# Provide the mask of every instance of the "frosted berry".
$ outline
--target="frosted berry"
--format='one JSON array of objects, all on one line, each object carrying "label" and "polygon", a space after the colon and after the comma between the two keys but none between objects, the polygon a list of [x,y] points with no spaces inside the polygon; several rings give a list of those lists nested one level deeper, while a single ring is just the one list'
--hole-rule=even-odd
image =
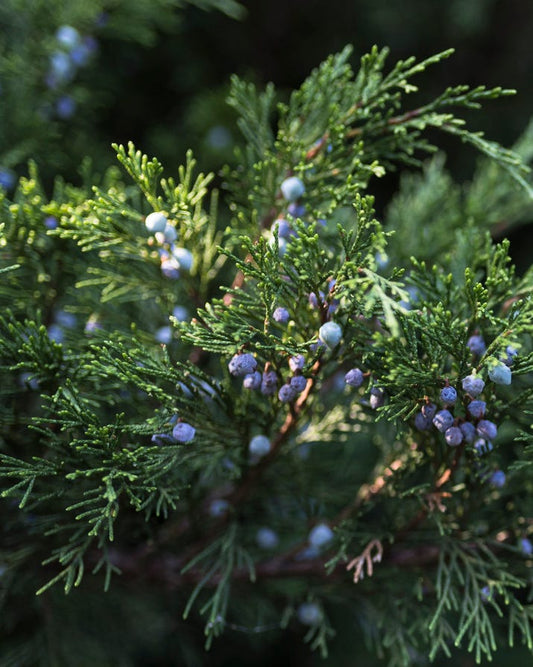
[{"label": "frosted berry", "polygon": [[174,438],[168,434],[162,433],[156,433],[151,436],[151,442],[157,445],[170,444],[174,444],[175,442]]},{"label": "frosted berry", "polygon": [[172,338],[172,328],[169,326],[165,326],[160,328],[154,333],[155,338],[159,343],[167,345],[171,342]]},{"label": "frosted berry", "polygon": [[301,353],[289,358],[289,366],[293,373],[304,368],[305,362],[305,357]]},{"label": "frosted berry", "polygon": [[418,412],[415,417],[414,423],[416,428],[421,431],[428,430],[431,426],[432,422],[430,418],[424,416],[423,412]]},{"label": "frosted berry", "polygon": [[75,100],[71,96],[67,95],[62,95],[57,101],[55,107],[56,113],[59,118],[63,119],[67,119],[73,116],[76,110],[77,105]]},{"label": "frosted berry", "polygon": [[324,523],[320,523],[313,527],[309,534],[308,539],[310,545],[318,548],[322,547],[331,542],[334,536],[332,529],[328,525]]},{"label": "frosted berry", "polygon": [[174,258],[168,257],[163,257],[161,260],[161,271],[163,275],[167,278],[175,280],[180,277],[179,266]]},{"label": "frosted berry", "polygon": [[481,420],[477,425],[477,431],[480,436],[488,440],[492,440],[496,437],[497,433],[497,426],[492,422],[488,420]]},{"label": "frosted berry", "polygon": [[290,381],[290,385],[298,394],[302,392],[306,388],[307,384],[307,379],[302,375],[294,375]]},{"label": "frosted berry", "polygon": [[256,534],[256,542],[259,547],[263,549],[273,549],[277,547],[279,543],[279,537],[275,531],[267,527],[259,528]]},{"label": "frosted berry", "polygon": [[180,247],[173,247],[172,250],[172,255],[176,260],[180,269],[186,272],[190,272],[193,266],[193,257],[192,253],[188,250],[184,248]]},{"label": "frosted berry", "polygon": [[256,435],[250,440],[249,445],[249,452],[254,456],[260,458],[266,456],[270,451],[271,445],[270,441],[267,436],[263,435]]},{"label": "frosted berry", "polygon": [[382,389],[374,387],[370,391],[369,404],[372,409],[376,409],[384,405],[385,397],[384,391]]},{"label": "frosted berry", "polygon": [[327,322],[321,326],[319,330],[319,339],[324,343],[330,348],[334,348],[337,344],[338,345],[342,337],[342,331],[341,326],[334,322]]},{"label": "frosted berry", "polygon": [[353,387],[359,387],[363,384],[364,378],[363,372],[358,368],[353,368],[347,372],[344,379],[346,384]]},{"label": "frosted berry", "polygon": [[263,373],[262,377],[261,388],[261,393],[264,395],[272,395],[276,392],[278,380],[276,373],[272,370]]},{"label": "frosted berry", "polygon": [[57,219],[53,216],[47,216],[44,220],[44,224],[47,229],[52,230],[56,229],[58,227],[58,223]]},{"label": "frosted berry", "polygon": [[520,541],[520,549],[521,553],[525,556],[532,556],[533,554],[533,545],[530,540],[526,538],[522,538]]},{"label": "frosted berry", "polygon": [[189,443],[194,439],[196,431],[194,427],[189,424],[185,422],[179,422],[174,426],[172,434],[175,440],[181,443]]},{"label": "frosted berry", "polygon": [[306,210],[304,206],[295,202],[291,202],[287,207],[287,212],[294,218],[302,218],[305,214]]},{"label": "frosted berry", "polygon": [[482,393],[485,385],[484,381],[480,378],[473,374],[465,377],[462,381],[462,386],[464,391],[472,397],[475,397]]},{"label": "frosted berry", "polygon": [[468,412],[476,419],[480,419],[484,416],[486,408],[486,402],[479,400],[473,400],[467,407]]},{"label": "frosted berry", "polygon": [[292,229],[288,221],[279,217],[274,223],[272,227],[272,231],[277,231],[279,239],[280,238],[288,239],[291,235],[295,235],[295,233]]},{"label": "frosted berry", "polygon": [[303,603],[298,607],[297,614],[298,620],[304,625],[314,626],[319,624],[322,618],[322,612],[319,606],[315,603]]},{"label": "frosted berry", "polygon": [[278,397],[280,401],[285,402],[291,402],[296,398],[298,393],[296,389],[290,384],[284,384],[280,389],[278,393]]},{"label": "frosted berry", "polygon": [[490,476],[489,481],[491,484],[497,488],[502,488],[505,484],[506,480],[506,476],[504,472],[500,470],[497,470]]},{"label": "frosted berry", "polygon": [[229,508],[229,502],[224,499],[214,499],[210,504],[209,508],[209,512],[210,516],[215,517],[213,518],[224,516],[222,515],[226,514]]},{"label": "frosted berry", "polygon": [[443,433],[449,429],[453,425],[454,419],[453,415],[447,410],[445,409],[437,412],[434,417],[432,421],[436,428]]},{"label": "frosted berry", "polygon": [[282,307],[277,307],[273,313],[273,318],[276,322],[284,324],[288,322],[290,318],[289,312],[286,308]]},{"label": "frosted berry", "polygon": [[445,386],[440,393],[440,397],[443,403],[448,404],[454,404],[457,399],[457,392],[454,387],[450,386]]},{"label": "frosted berry", "polygon": [[257,362],[254,356],[248,353],[234,355],[228,365],[230,373],[235,376],[244,376],[253,373],[257,367]]},{"label": "frosted berry", "polygon": [[254,390],[259,388],[261,386],[262,376],[259,371],[255,371],[254,373],[248,374],[244,376],[243,383],[243,387],[246,389]]},{"label": "frosted berry", "polygon": [[464,422],[459,427],[463,435],[463,439],[468,443],[472,443],[474,440],[477,434],[475,426],[470,422]]},{"label": "frosted berry", "polygon": [[485,353],[486,349],[486,345],[481,335],[476,334],[469,337],[467,342],[467,346],[473,354],[477,356],[481,356]]},{"label": "frosted berry", "polygon": [[58,43],[62,46],[69,50],[74,48],[78,43],[80,39],[79,32],[73,27],[69,25],[61,25],[57,30],[55,36]]},{"label": "frosted berry", "polygon": [[433,403],[427,403],[422,406],[421,411],[424,416],[425,417],[431,420],[432,420],[435,415],[437,410],[437,406]]},{"label": "frosted berry", "polygon": [[167,222],[166,226],[162,232],[156,232],[155,235],[157,241],[161,244],[171,244],[175,242],[178,236],[176,228],[171,224]]},{"label": "frosted berry", "polygon": [[507,366],[512,366],[514,362],[514,357],[518,354],[518,350],[512,346],[510,345],[506,347],[506,356],[501,359]]},{"label": "frosted berry", "polygon": [[494,366],[489,370],[488,374],[490,379],[496,384],[511,385],[512,375],[511,369],[507,365],[503,363],[499,363],[498,365]]},{"label": "frosted berry", "polygon": [[163,232],[168,222],[167,217],[161,212],[153,212],[148,215],[145,220],[145,225],[148,231],[152,233],[159,232]]},{"label": "frosted berry", "polygon": [[462,443],[463,438],[462,430],[458,427],[454,427],[452,426],[445,431],[445,439],[448,445],[453,446],[457,446]]},{"label": "frosted berry", "polygon": [[179,306],[175,306],[172,312],[173,317],[177,320],[181,322],[185,321],[188,319],[189,315],[188,311],[184,306],[178,305]]},{"label": "frosted berry", "polygon": [[302,181],[297,177],[289,177],[282,182],[281,187],[281,191],[284,198],[289,202],[293,202],[300,198],[305,192],[305,187]]},{"label": "frosted berry", "polygon": [[63,327],[70,329],[76,327],[77,323],[77,317],[73,314],[69,312],[62,310],[58,310],[54,315],[54,319],[56,323]]},{"label": "frosted berry", "polygon": [[492,451],[493,447],[492,443],[482,438],[478,438],[474,443],[474,447],[478,455],[481,456],[488,453],[488,452]]},{"label": "frosted berry", "polygon": [[56,343],[60,344],[64,342],[64,332],[61,326],[57,324],[53,323],[48,326],[47,332],[49,339]]}]

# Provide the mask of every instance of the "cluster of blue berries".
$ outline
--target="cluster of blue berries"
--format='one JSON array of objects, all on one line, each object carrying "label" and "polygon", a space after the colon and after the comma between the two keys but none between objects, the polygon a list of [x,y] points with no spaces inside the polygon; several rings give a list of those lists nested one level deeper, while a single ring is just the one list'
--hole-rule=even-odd
[{"label": "cluster of blue berries", "polygon": [[[444,407],[438,410],[436,405],[428,399],[415,417],[415,427],[421,431],[429,430],[433,426],[443,434],[448,445],[455,447],[464,442],[472,445],[478,456],[493,450],[492,441],[497,435],[498,430],[495,423],[486,418],[486,402],[479,398],[485,389],[485,381],[474,372],[462,379],[461,385],[464,395],[465,413],[464,417],[455,417],[452,411],[458,400],[458,391],[447,381],[440,393],[440,400]],[[505,358],[500,360],[488,360],[489,367],[488,374],[489,379],[496,384],[510,385],[512,377],[511,366],[517,351],[511,346],[507,347]],[[486,343],[480,334],[474,334],[467,340],[467,345],[474,356],[480,357],[486,352]],[[505,482],[505,474],[498,469],[490,477],[490,483],[496,487],[501,487]]]},{"label": "cluster of blue berries", "polygon": [[271,396],[277,393],[280,402],[292,402],[303,392],[307,385],[307,379],[302,372],[306,362],[303,354],[298,354],[289,358],[289,366],[292,374],[278,390],[278,375],[271,367],[269,363],[266,364],[262,374],[258,369],[257,361],[252,353],[238,353],[233,356],[228,365],[228,369],[233,376],[243,378],[243,388],[250,390],[260,390],[263,395]]},{"label": "cluster of blue berries", "polygon": [[191,252],[185,248],[174,245],[178,235],[176,228],[168,219],[166,215],[162,212],[151,212],[145,219],[145,225],[147,230],[153,235],[155,239],[162,247],[159,251],[162,275],[170,279],[178,279],[182,271],[187,273],[191,271],[193,266],[193,256]]},{"label": "cluster of blue berries", "polygon": [[[57,47],[50,57],[48,71],[45,77],[45,82],[48,88],[55,90],[70,82],[75,76],[78,68],[88,65],[98,46],[96,39],[91,35],[81,36],[77,29],[69,25],[62,25],[57,30],[55,36]],[[69,118],[76,112],[76,102],[69,94],[61,94],[56,101],[54,110],[56,115],[63,120]]]}]

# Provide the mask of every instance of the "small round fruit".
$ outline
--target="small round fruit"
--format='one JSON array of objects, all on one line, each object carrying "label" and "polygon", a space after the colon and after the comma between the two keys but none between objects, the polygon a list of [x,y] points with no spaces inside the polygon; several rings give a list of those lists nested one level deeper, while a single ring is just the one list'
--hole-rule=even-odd
[{"label": "small round fruit", "polygon": [[445,409],[437,412],[434,417],[432,421],[436,428],[443,433],[449,429],[453,425],[454,419],[453,415],[447,410]]},{"label": "small round fruit", "polygon": [[470,336],[467,342],[467,346],[473,354],[477,356],[481,356],[485,353],[486,349],[486,345],[481,335],[474,335]]},{"label": "small round fruit", "polygon": [[463,438],[463,434],[460,428],[452,426],[445,431],[445,439],[448,445],[453,446],[457,446],[462,443]]},{"label": "small round fruit", "polygon": [[369,404],[372,409],[376,409],[384,405],[385,399],[385,394],[383,390],[374,386],[370,391]]},{"label": "small round fruit", "polygon": [[430,418],[424,416],[422,412],[418,412],[415,417],[414,423],[416,428],[420,431],[424,431],[430,429],[432,422]]},{"label": "small round fruit", "polygon": [[279,537],[275,531],[267,527],[259,528],[256,534],[256,542],[258,546],[262,549],[268,550],[273,549],[277,547],[279,543]]},{"label": "small round fruit", "polygon": [[230,373],[235,376],[244,376],[253,373],[257,367],[257,362],[254,356],[251,353],[235,354],[228,365]]},{"label": "small round fruit", "polygon": [[362,371],[358,368],[353,368],[347,372],[345,376],[345,383],[353,387],[360,387],[363,383],[364,379],[364,375]]},{"label": "small round fruit", "polygon": [[310,603],[303,603],[298,607],[297,614],[298,620],[304,625],[314,626],[319,624],[322,618],[322,612],[319,606],[315,603],[308,602]]},{"label": "small round fruit", "polygon": [[332,529],[328,525],[324,523],[320,523],[313,527],[309,534],[308,539],[309,543],[313,546],[319,548],[324,546],[332,541],[334,536]]},{"label": "small round fruit", "polygon": [[189,443],[194,439],[196,431],[194,427],[189,424],[185,422],[179,422],[174,426],[172,434],[175,440],[181,443]]},{"label": "small round fruit", "polygon": [[437,410],[437,406],[433,403],[427,403],[422,406],[421,411],[424,417],[428,418],[428,419],[432,420],[435,415]]},{"label": "small round fruit", "polygon": [[319,339],[324,343],[330,348],[336,347],[339,343],[342,337],[342,328],[337,323],[333,322],[327,322],[321,326],[319,330]]},{"label": "small round fruit", "polygon": [[295,372],[303,369],[305,364],[305,357],[301,353],[296,355],[289,358],[289,367],[294,374]]},{"label": "small round fruit", "polygon": [[270,451],[271,445],[270,441],[267,436],[263,435],[256,435],[250,440],[249,445],[249,452],[254,456],[260,458],[266,456]]},{"label": "small round fruit", "polygon": [[298,393],[296,389],[290,384],[284,384],[280,389],[278,393],[278,397],[280,401],[285,402],[291,402],[296,398]]},{"label": "small round fruit", "polygon": [[475,426],[470,422],[464,422],[459,427],[463,435],[463,439],[468,443],[472,443],[474,440],[477,434]]},{"label": "small round fruit", "polygon": [[274,320],[278,323],[285,324],[289,321],[290,317],[289,311],[283,307],[277,307],[274,311],[272,316]]},{"label": "small round fruit", "polygon": [[298,394],[302,392],[306,388],[307,384],[307,379],[302,375],[294,375],[290,380],[290,385]]},{"label": "small round fruit", "polygon": [[445,386],[440,393],[440,397],[443,403],[451,405],[455,403],[457,399],[457,392],[455,388],[451,386]]},{"label": "small round fruit", "polygon": [[153,212],[148,215],[145,220],[145,225],[148,231],[152,233],[160,232],[164,232],[166,226],[168,222],[167,217],[161,212]]},{"label": "small round fruit", "polygon": [[261,393],[267,396],[272,395],[276,392],[278,381],[275,371],[271,370],[263,373],[262,377],[261,388]]},{"label": "small round fruit", "polygon": [[486,402],[479,400],[472,400],[467,407],[468,412],[476,419],[480,419],[484,416],[486,408]]},{"label": "small round fruit", "polygon": [[505,484],[506,480],[506,476],[504,472],[500,470],[497,470],[490,476],[489,481],[490,483],[497,488],[502,488]]},{"label": "small round fruit", "polygon": [[477,425],[477,431],[480,436],[488,440],[492,440],[496,437],[497,433],[497,426],[492,422],[488,420],[481,420]]},{"label": "small round fruit", "polygon": [[243,387],[246,389],[254,390],[259,388],[261,386],[262,376],[259,371],[254,371],[256,372],[245,375],[243,381]]},{"label": "small round fruit", "polygon": [[462,381],[462,386],[464,391],[472,397],[476,397],[483,392],[485,384],[483,380],[472,373],[471,375],[465,377]]},{"label": "small round fruit", "polygon": [[283,181],[280,188],[283,196],[288,202],[293,202],[300,198],[305,192],[305,187],[303,183],[300,178],[296,177],[289,177]]},{"label": "small round fruit", "polygon": [[507,365],[503,363],[499,363],[498,365],[494,366],[490,369],[488,373],[489,377],[495,384],[510,385],[512,378],[512,373],[511,369]]}]

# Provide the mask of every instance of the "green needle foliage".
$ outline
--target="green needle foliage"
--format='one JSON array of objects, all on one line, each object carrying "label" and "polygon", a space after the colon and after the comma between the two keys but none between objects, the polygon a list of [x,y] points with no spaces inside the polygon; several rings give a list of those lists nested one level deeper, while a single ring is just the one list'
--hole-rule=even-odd
[{"label": "green needle foliage", "polygon": [[[530,218],[532,207],[528,162],[533,152],[530,130],[512,152],[468,129],[459,114],[512,91],[460,85],[417,107],[408,106],[416,75],[451,55],[450,50],[419,62],[409,58],[386,71],[387,50],[372,49],[353,73],[347,48],[316,68],[284,105],[271,84],[263,91],[234,77],[229,98],[244,138],[235,167],[223,170],[223,195],[212,188],[213,174],[199,174],[191,152],[173,176],[134,146],[113,145],[122,169],[112,168],[94,186],[71,187],[58,179],[48,196],[33,163],[10,199],[0,190],[0,417],[2,665],[140,664],[137,652],[163,659],[154,646],[172,645],[173,664],[203,664],[202,652],[236,631],[268,643],[271,630],[295,633],[324,657],[339,643],[358,656],[360,641],[394,667],[426,662],[460,647],[482,662],[503,645],[523,644],[532,652],[532,399],[533,269],[519,276],[509,260],[510,241],[495,242],[490,233]],[[462,188],[446,173],[442,156],[423,162],[436,149],[425,130],[437,128],[475,146],[485,156],[471,184]],[[374,215],[373,178],[410,166],[382,224]],[[484,414],[475,416],[468,409],[477,395],[462,384],[469,374],[483,380]],[[82,608],[88,609],[86,636],[58,630],[64,617],[66,629]],[[445,408],[453,414],[445,434],[433,426],[431,412]],[[488,375],[496,364],[511,368],[511,385],[496,384]],[[304,187],[296,202],[285,199],[288,177]],[[459,395],[453,405],[443,403],[440,390],[451,385]],[[350,387],[344,375],[358,367],[362,380]],[[248,359],[250,366],[245,381],[232,367]],[[121,602],[135,610],[132,620],[115,612]],[[264,452],[249,446],[255,435],[269,442]],[[107,639],[92,641],[108,614]],[[162,228],[150,228],[151,212],[164,215]],[[119,649],[113,638],[126,631],[132,641]],[[152,628],[139,649],[139,623]],[[483,337],[484,349],[472,350],[472,336]],[[236,3],[220,3],[204,3],[234,12]],[[338,342],[323,332],[338,324]],[[447,444],[452,429],[460,433],[460,443]],[[497,434],[486,433],[486,420],[498,426]],[[181,613],[185,622],[168,624]]]}]

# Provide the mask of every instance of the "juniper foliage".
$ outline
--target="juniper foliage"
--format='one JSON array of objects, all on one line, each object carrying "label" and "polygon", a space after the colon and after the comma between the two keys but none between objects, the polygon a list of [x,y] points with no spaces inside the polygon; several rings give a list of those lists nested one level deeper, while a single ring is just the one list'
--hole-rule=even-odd
[{"label": "juniper foliage", "polygon": [[[203,623],[207,648],[235,629],[267,637],[269,629],[290,628],[324,657],[337,640],[334,628],[345,623],[390,665],[408,665],[464,647],[480,662],[506,643],[522,643],[532,651],[531,557],[519,545],[531,533],[532,268],[520,277],[511,265],[508,240],[494,241],[490,234],[531,217],[530,161],[533,143],[530,129],[513,152],[468,129],[459,113],[513,91],[458,85],[416,108],[408,106],[416,75],[451,55],[448,51],[419,62],[409,59],[386,69],[387,49],[373,49],[352,72],[349,48],[327,59],[285,103],[279,103],[273,85],[262,91],[234,77],[228,102],[237,110],[244,141],[238,152],[238,168],[224,170],[224,196],[212,189],[212,175],[198,173],[191,152],[173,176],[131,144],[114,146],[122,171],[111,168],[96,186],[73,187],[58,179],[49,197],[33,162],[11,198],[1,191],[0,464],[3,529],[1,549],[3,664],[135,664],[136,621],[115,613],[121,601],[154,618],[153,637],[168,637],[167,617],[178,610],[188,622],[178,627],[180,664],[191,664],[199,643],[190,638],[190,628]],[[495,442],[449,444],[430,422],[425,430],[415,428],[415,414],[436,402],[448,382],[459,391],[454,424],[472,422],[461,380],[473,372],[485,380],[486,417],[499,425]],[[460,189],[444,171],[443,157],[425,158],[436,151],[425,130],[450,132],[485,154],[471,185]],[[129,625],[131,647],[91,643],[87,636],[56,631],[81,606]],[[375,218],[372,179],[406,166],[411,168],[382,223]],[[253,354],[261,374],[275,373],[276,389],[248,389],[227,368],[233,355]],[[286,403],[276,393],[291,377],[288,359],[303,354],[306,388]],[[507,388],[488,381],[492,361],[508,356],[509,345],[519,352],[512,359],[512,384]],[[280,184],[295,174],[306,188],[295,208],[282,198]],[[319,342],[318,330],[326,321],[340,324],[343,339],[331,349]],[[270,440],[270,451],[260,459],[249,454],[249,440],[260,433]],[[164,232],[149,233],[144,216],[162,211],[169,222]],[[309,543],[310,530],[321,523],[331,527],[334,537],[322,544]],[[172,434],[179,421],[194,426],[195,438],[182,444]],[[361,388],[345,386],[344,374],[354,366],[365,371]],[[474,356],[466,344],[472,334],[482,335],[487,347],[483,356]],[[272,316],[276,306],[288,309],[289,323],[277,323]],[[256,537],[264,526],[276,531],[270,545]],[[503,486],[490,480],[497,469],[508,473]],[[282,217],[289,223],[288,236],[273,223]],[[170,592],[173,600],[167,615],[160,609]]]}]

